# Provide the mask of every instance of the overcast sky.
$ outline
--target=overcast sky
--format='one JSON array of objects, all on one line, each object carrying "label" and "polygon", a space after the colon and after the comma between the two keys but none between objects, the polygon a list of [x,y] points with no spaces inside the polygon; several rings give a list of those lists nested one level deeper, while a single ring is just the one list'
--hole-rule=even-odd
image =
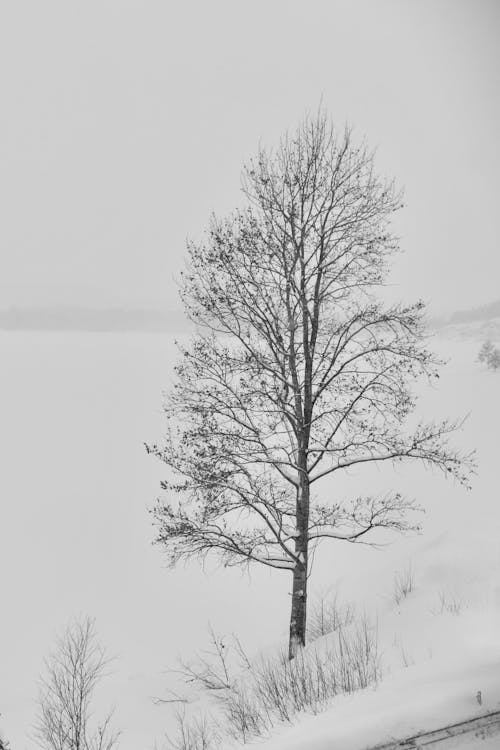
[{"label": "overcast sky", "polygon": [[212,210],[224,214],[240,201],[239,176],[243,161],[253,154],[259,143],[273,144],[285,129],[294,127],[307,109],[316,109],[320,100],[339,126],[346,120],[378,150],[378,168],[405,186],[407,207],[397,223],[407,255],[396,266],[393,277],[404,295],[423,296],[438,310],[476,305],[498,297],[498,247],[497,232],[500,112],[500,4],[494,0],[323,0],[172,2],[165,0],[19,0],[0,4],[1,171],[0,306],[65,304],[176,307],[175,276],[182,265],[186,237],[200,238]]}]

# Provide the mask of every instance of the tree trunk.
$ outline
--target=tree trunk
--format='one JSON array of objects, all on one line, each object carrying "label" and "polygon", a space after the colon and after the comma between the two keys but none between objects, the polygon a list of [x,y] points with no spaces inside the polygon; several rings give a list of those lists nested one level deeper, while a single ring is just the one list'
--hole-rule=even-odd
[{"label": "tree trunk", "polygon": [[298,560],[293,571],[292,601],[290,623],[289,648],[289,660],[294,659],[299,649],[305,645],[306,639],[307,593],[308,561],[308,533],[309,511],[309,497],[310,493],[309,478],[306,471],[300,471],[299,486],[297,493],[297,511],[296,516],[297,522],[296,529],[295,550]]},{"label": "tree trunk", "polygon": [[307,583],[307,569],[305,565],[298,563],[293,572],[293,579],[292,602],[290,624],[289,649],[289,660],[293,659],[296,655],[299,649],[305,645],[306,637],[306,625]]}]

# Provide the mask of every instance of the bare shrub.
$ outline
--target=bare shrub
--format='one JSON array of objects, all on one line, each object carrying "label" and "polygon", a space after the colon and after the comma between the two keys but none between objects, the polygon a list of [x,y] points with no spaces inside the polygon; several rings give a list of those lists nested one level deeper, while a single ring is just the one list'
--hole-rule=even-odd
[{"label": "bare shrub", "polygon": [[411,593],[414,587],[414,574],[412,565],[410,562],[405,569],[401,571],[397,571],[394,576],[393,589],[393,600],[398,607],[402,601]]},{"label": "bare shrub", "polygon": [[210,648],[202,653],[196,653],[194,663],[179,659],[179,668],[172,671],[180,674],[186,682],[192,682],[205,691],[222,691],[232,688],[232,675],[240,665],[243,657],[246,657],[236,637],[229,638],[218,635],[209,625]]},{"label": "bare shrub", "polygon": [[[290,722],[297,713],[307,710],[317,714],[336,695],[364,688],[378,680],[380,676],[377,632],[364,617],[353,627],[339,629],[324,648],[300,650],[294,660],[289,660],[288,655],[284,650],[270,657],[263,657],[253,662],[249,673],[235,683],[232,692],[240,700],[244,697],[248,713],[252,713],[254,718],[254,734],[258,735],[279,721]],[[239,728],[233,724],[232,729],[237,736]],[[239,738],[244,739],[241,732]]]},{"label": "bare shrub", "polygon": [[223,725],[226,732],[230,737],[244,743],[263,734],[274,725],[272,719],[265,705],[261,702],[259,693],[255,691],[254,678],[252,674],[250,685],[246,685],[244,680],[237,683],[225,694],[219,697],[220,709],[223,716]]},{"label": "bare shrub", "polygon": [[219,745],[220,736],[217,731],[216,724],[211,717],[206,714],[190,715],[187,711],[185,707],[176,711],[175,715],[177,730],[173,737],[165,736],[167,750],[215,750]]},{"label": "bare shrub", "polygon": [[39,745],[47,750],[110,750],[116,745],[119,734],[111,730],[112,711],[108,713],[102,720],[91,727],[92,710],[92,701],[96,687],[105,674],[106,668],[109,662],[104,651],[97,638],[94,621],[88,618],[71,623],[59,639],[55,650],[46,661],[46,675],[40,680],[39,701],[39,713],[35,730]]},{"label": "bare shrub", "polygon": [[339,599],[338,593],[336,593],[328,599],[324,594],[314,603],[310,611],[308,628],[307,629],[308,641],[313,641],[329,633],[336,632],[341,628],[346,627],[352,624],[354,620],[355,612],[354,606],[350,602],[342,603]]},{"label": "bare shrub", "polygon": [[[190,683],[194,683],[211,696],[220,718],[218,726],[221,734],[243,742],[264,734],[279,722],[290,722],[297,713],[307,710],[316,713],[322,710],[330,700],[337,695],[362,689],[378,681],[381,675],[377,629],[364,617],[348,626],[339,626],[328,641],[315,648],[301,649],[291,661],[286,650],[249,660],[237,640],[226,641],[211,633],[212,642],[220,645],[211,651],[215,661],[211,664],[205,655],[194,664],[181,662],[180,674]],[[182,711],[180,729],[176,742],[169,745],[170,750],[206,750],[201,743],[197,726],[187,727],[186,714]],[[241,660],[239,672],[233,670],[235,656]]]},{"label": "bare shrub", "polygon": [[407,668],[415,663],[413,658],[411,654],[407,649],[401,637],[395,634],[394,639],[394,648],[399,650],[400,655],[401,659],[401,663],[404,668]]},{"label": "bare shrub", "polygon": [[447,613],[457,616],[460,615],[464,605],[462,601],[459,597],[441,589],[438,593],[438,606],[430,611],[435,615],[439,615]]}]

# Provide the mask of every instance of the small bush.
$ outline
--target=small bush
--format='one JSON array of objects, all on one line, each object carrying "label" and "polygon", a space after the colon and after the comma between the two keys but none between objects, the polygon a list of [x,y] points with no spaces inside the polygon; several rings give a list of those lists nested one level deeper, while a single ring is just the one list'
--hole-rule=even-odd
[{"label": "small bush", "polygon": [[396,572],[394,576],[393,591],[393,600],[398,607],[402,601],[412,592],[414,585],[414,575],[411,563],[402,571]]},{"label": "small bush", "polygon": [[[364,688],[378,681],[381,674],[378,650],[378,636],[376,628],[364,617],[346,627],[340,626],[328,641],[315,648],[302,649],[291,662],[285,650],[250,661],[236,639],[230,644],[212,633],[214,663],[209,664],[205,655],[194,665],[181,664],[181,673],[187,682],[194,683],[212,698],[216,714],[209,719],[190,718],[184,711],[177,715],[178,731],[175,739],[167,738],[167,750],[212,750],[220,745],[221,737],[225,736],[244,743],[263,735],[280,722],[291,722],[297,713],[307,710],[314,713],[320,712],[333,697]],[[233,656],[240,657],[240,671],[232,674]]]},{"label": "small bush", "polygon": [[182,708],[176,712],[175,716],[177,728],[176,734],[172,737],[168,736],[165,738],[168,750],[213,750],[220,745],[220,736],[217,731],[216,727],[216,723],[205,714],[194,715],[189,715],[186,709]]},{"label": "small bush", "polygon": [[500,369],[500,350],[492,344],[491,340],[486,340],[479,350],[478,357],[479,362],[485,364],[488,369],[495,370]]},{"label": "small bush", "polygon": [[452,614],[458,616],[461,612],[464,605],[462,601],[459,597],[452,595],[445,591],[443,590],[438,592],[438,606],[432,610],[432,614],[439,615],[446,613]]},{"label": "small bush", "polygon": [[414,661],[410,654],[406,651],[405,647],[402,644],[401,649],[401,659],[403,667],[406,668],[414,664]]},{"label": "small bush", "polygon": [[327,598],[323,595],[312,605],[308,618],[307,636],[309,641],[313,641],[323,636],[349,626],[354,622],[355,612],[354,606],[350,603],[344,603],[340,602],[337,592],[332,597]]}]

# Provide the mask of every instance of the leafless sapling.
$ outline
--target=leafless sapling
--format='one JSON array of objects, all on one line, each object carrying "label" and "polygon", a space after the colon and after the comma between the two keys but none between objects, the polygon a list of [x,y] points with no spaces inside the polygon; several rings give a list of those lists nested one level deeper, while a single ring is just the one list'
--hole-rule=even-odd
[{"label": "leafless sapling", "polygon": [[98,642],[93,620],[87,618],[75,621],[68,626],[58,641],[55,650],[46,661],[45,673],[40,682],[38,705],[39,709],[35,732],[39,745],[46,750],[110,750],[117,745],[119,735],[111,729],[112,712],[108,713],[101,722],[91,727],[92,704],[95,689],[103,676],[108,662],[104,650]]}]

